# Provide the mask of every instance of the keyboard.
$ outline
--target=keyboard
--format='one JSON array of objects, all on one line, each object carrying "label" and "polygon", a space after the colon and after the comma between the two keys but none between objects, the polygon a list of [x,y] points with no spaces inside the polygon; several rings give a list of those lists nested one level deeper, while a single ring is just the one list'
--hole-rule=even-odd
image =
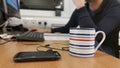
[{"label": "keyboard", "polygon": [[17,35],[13,38],[15,38],[15,40],[20,41],[31,41],[36,42],[34,41],[38,42],[40,41],[40,42],[44,41],[44,37],[43,33],[35,32],[24,32],[24,33]]}]

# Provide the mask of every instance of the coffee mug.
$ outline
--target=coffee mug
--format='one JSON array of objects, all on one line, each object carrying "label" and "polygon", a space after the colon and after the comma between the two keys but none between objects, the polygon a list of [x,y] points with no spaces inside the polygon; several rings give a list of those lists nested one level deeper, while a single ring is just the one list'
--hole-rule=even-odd
[{"label": "coffee mug", "polygon": [[[95,53],[104,41],[106,37],[105,33],[102,31],[98,31],[96,32],[95,28],[70,28],[70,36],[69,41],[70,45],[69,46],[69,53],[74,56],[83,57],[93,57]],[[100,33],[103,35],[102,38],[102,39],[99,44],[95,47],[95,40],[96,36]]]}]

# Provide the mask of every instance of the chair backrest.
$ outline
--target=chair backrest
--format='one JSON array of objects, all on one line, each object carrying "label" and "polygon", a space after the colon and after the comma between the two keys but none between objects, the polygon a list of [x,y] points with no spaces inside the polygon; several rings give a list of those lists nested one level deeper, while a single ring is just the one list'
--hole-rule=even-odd
[{"label": "chair backrest", "polygon": [[119,60],[120,58],[120,35],[119,38],[119,50],[118,48],[119,54]]}]

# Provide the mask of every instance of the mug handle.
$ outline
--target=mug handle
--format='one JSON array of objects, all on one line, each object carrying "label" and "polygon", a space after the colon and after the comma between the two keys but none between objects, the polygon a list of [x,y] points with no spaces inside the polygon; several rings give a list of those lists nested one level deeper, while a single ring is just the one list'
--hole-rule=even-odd
[{"label": "mug handle", "polygon": [[104,41],[106,37],[105,33],[102,31],[97,31],[95,35],[95,38],[100,32],[103,36],[103,38],[102,39],[95,49],[95,53]]}]

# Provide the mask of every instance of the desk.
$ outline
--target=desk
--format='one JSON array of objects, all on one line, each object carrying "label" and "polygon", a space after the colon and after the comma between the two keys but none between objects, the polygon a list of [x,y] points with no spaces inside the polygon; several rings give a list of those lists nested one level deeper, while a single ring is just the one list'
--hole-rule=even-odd
[{"label": "desk", "polygon": [[[43,42],[28,42],[30,43],[24,42],[10,42],[1,46],[0,44],[0,68],[120,68],[120,60],[109,55],[99,51],[98,50],[93,58],[80,58],[69,55],[70,54],[66,51],[59,51],[59,52],[62,56],[63,57],[59,60],[57,61],[53,61],[37,62],[30,62],[20,63],[16,63],[13,61],[13,57],[17,52],[24,51],[36,51],[36,47],[39,46],[36,44],[40,44],[42,45],[46,44],[61,43],[68,46],[69,42],[68,44],[68,41],[47,41]],[[56,46],[58,46],[61,44],[56,44]],[[33,45],[28,45],[28,44],[32,44]]]}]

